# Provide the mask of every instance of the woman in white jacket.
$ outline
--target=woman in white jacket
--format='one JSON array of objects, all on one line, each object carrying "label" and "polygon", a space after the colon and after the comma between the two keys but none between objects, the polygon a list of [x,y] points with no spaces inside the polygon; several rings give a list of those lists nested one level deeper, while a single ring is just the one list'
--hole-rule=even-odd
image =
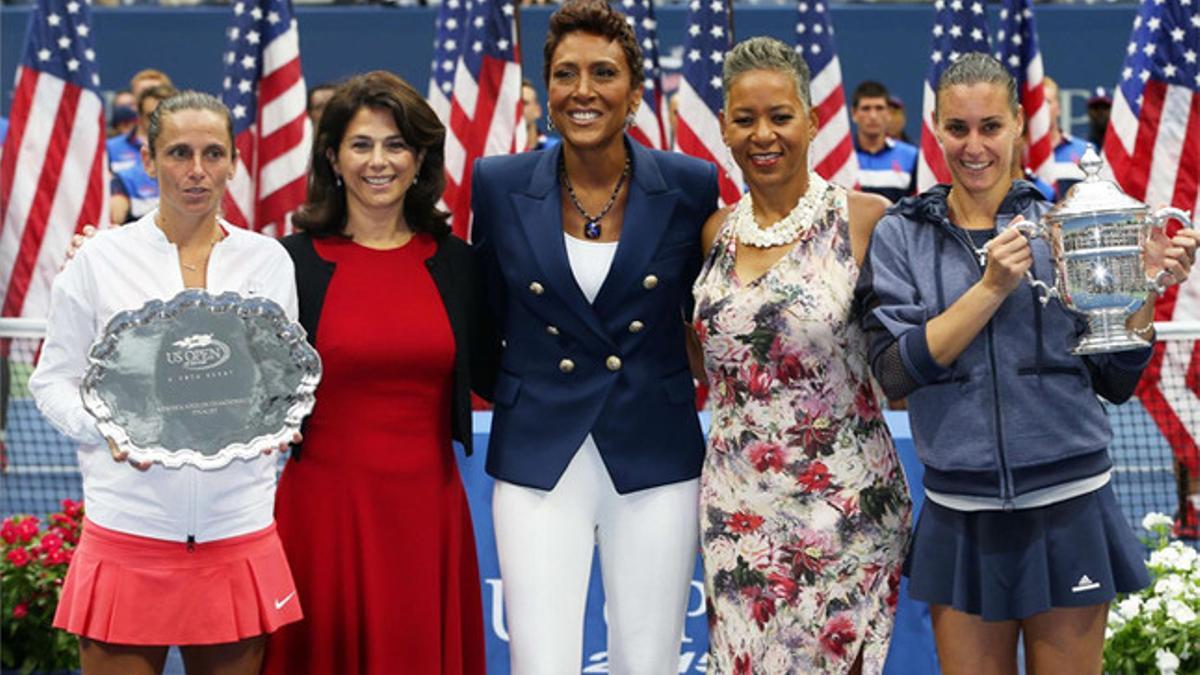
[{"label": "woman in white jacket", "polygon": [[133,465],[103,437],[81,403],[78,387],[88,365],[87,349],[115,312],[141,307],[148,299],[168,299],[187,287],[260,296],[279,302],[290,318],[296,319],[297,303],[292,264],[284,249],[274,240],[238,228],[218,217],[222,196],[236,168],[230,112],[212,95],[186,91],[162,102],[151,118],[148,143],[142,150],[146,170],[159,181],[159,209],[122,228],[101,232],[79,252],[54,281],[47,335],[39,364],[29,384],[41,412],[61,431],[80,443],[78,457],[83,478],[87,523],[70,566],[54,624],[79,636],[84,673],[160,673],[169,645],[179,645],[189,672],[258,673],[267,633],[301,618],[300,606],[274,525],[275,462],[272,456],[237,462],[215,471]]}]

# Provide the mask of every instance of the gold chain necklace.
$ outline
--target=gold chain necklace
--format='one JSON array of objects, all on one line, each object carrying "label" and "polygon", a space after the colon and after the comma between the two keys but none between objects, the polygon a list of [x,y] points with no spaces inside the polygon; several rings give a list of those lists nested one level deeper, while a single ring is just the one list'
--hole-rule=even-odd
[{"label": "gold chain necklace", "polygon": [[196,264],[190,264],[183,261],[181,256],[179,260],[181,266],[186,270],[193,272],[199,271],[200,264],[206,264],[216,243],[220,241],[224,238],[224,234],[220,231],[210,242],[201,262],[197,262]]}]

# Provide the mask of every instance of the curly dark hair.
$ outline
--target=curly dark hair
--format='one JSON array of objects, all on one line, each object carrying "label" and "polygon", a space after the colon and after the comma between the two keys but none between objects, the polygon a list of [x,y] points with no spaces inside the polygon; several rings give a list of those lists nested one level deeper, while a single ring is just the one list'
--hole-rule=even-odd
[{"label": "curly dark hair", "polygon": [[336,235],[345,236],[347,210],[345,190],[338,186],[328,155],[336,155],[350,122],[360,109],[371,108],[390,112],[402,137],[417,154],[424,152],[416,183],[409,188],[404,199],[404,215],[410,228],[417,232],[428,232],[440,237],[450,232],[447,214],[436,207],[445,187],[444,164],[445,128],[423,97],[403,79],[387,71],[374,71],[352,77],[338,86],[325,108],[312,147],[311,173],[306,201],[293,216],[293,223],[299,229],[317,237]]},{"label": "curly dark hair", "polygon": [[633,29],[629,24],[626,16],[610,6],[606,0],[568,0],[551,16],[543,53],[543,68],[544,82],[549,85],[551,64],[555,50],[567,35],[576,32],[582,32],[603,37],[618,43],[625,55],[631,75],[631,86],[635,89],[643,84],[645,77],[642,52]]}]

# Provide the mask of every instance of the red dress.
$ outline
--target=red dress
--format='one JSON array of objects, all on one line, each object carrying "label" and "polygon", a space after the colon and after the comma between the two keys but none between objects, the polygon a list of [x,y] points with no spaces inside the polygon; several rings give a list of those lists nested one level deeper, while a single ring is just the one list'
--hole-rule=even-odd
[{"label": "red dress", "polygon": [[437,247],[429,235],[418,235],[402,248],[380,251],[340,239],[316,240],[317,254],[337,264],[322,309],[316,342],[324,370],[315,408],[306,427],[301,459],[288,462],[278,489],[275,515],[306,618],[270,636],[265,669],[266,673],[359,673],[484,674],[485,661],[480,582],[468,505],[451,447],[450,415],[455,342],[441,298],[424,264]]}]

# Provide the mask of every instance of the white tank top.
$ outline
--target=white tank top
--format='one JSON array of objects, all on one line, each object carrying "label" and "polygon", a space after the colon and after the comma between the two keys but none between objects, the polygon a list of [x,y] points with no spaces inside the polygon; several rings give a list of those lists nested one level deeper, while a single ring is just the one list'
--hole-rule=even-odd
[{"label": "white tank top", "polygon": [[589,303],[593,303],[610,269],[619,242],[596,242],[578,239],[563,232],[569,263],[576,281]]}]

